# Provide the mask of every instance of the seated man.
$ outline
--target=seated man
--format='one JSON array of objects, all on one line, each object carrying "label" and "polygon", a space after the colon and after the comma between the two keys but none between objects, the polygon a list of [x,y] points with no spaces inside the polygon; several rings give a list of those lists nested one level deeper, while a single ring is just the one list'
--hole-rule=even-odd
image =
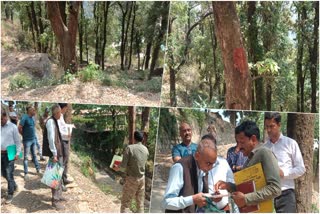
[{"label": "seated man", "polygon": [[203,196],[203,192],[208,192],[208,172],[212,169],[213,165],[216,161],[217,157],[217,149],[214,141],[210,139],[204,139],[200,141],[200,142],[196,151],[194,155],[190,155],[182,158],[176,163],[172,166],[169,175],[168,183],[162,203],[162,208],[167,212],[188,212],[195,213],[198,207],[202,207],[206,205],[206,200]]}]

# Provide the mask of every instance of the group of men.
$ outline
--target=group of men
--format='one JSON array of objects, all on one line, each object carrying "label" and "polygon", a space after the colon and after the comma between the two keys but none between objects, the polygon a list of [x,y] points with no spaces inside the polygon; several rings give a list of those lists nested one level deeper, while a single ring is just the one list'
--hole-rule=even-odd
[{"label": "group of men", "polygon": [[[225,197],[212,199],[212,203],[215,209],[227,212],[237,212],[239,208],[252,205],[256,205],[267,200],[273,199],[275,211],[280,213],[284,212],[289,213],[296,213],[296,202],[294,188],[294,180],[305,173],[305,169],[303,159],[297,142],[281,133],[281,115],[276,112],[265,112],[264,126],[268,134],[268,140],[264,143],[260,143],[260,131],[256,123],[252,121],[244,121],[235,128],[235,138],[237,145],[228,150],[227,160],[218,156],[217,148],[216,133],[204,135],[198,144],[192,142],[192,129],[190,125],[184,122],[180,124],[180,135],[182,142],[172,148],[172,156],[174,163],[170,170],[168,182],[162,203],[162,208],[167,212],[203,212],[208,202],[205,193],[226,195],[228,191],[236,205],[231,211],[228,201],[228,197]],[[261,163],[266,181],[266,186],[254,192],[245,194],[237,190],[235,185],[233,173],[254,165],[258,163]]]},{"label": "group of men", "polygon": [[[28,171],[28,158],[31,151],[32,160],[39,175],[42,175],[40,165],[37,158],[35,148],[39,142],[37,138],[35,116],[36,112],[34,106],[29,106],[25,108],[27,113],[23,116],[18,124],[17,114],[15,117],[16,121],[11,122],[7,112],[3,108],[1,111],[1,168],[2,176],[5,177],[8,183],[8,193],[6,203],[12,203],[14,193],[17,189],[17,185],[14,179],[14,161],[17,160],[21,150],[21,143],[19,133],[21,134],[24,154],[24,158],[23,162],[24,166],[24,179],[26,183],[30,179]],[[73,181],[67,179],[70,142],[71,133],[70,129],[74,126],[65,123],[63,115],[67,110],[67,103],[60,103],[52,106],[52,116],[49,118],[49,110],[47,107],[44,114],[40,119],[41,128],[43,129],[43,148],[39,150],[40,156],[40,160],[45,160],[41,155],[48,156],[54,162],[59,162],[64,168],[61,183],[60,181],[58,189],[52,189],[52,206],[58,210],[65,209],[61,202],[66,200],[66,198],[62,197],[62,189],[66,190],[65,186]],[[13,161],[8,159],[7,148],[12,145],[16,145],[16,155]]]}]

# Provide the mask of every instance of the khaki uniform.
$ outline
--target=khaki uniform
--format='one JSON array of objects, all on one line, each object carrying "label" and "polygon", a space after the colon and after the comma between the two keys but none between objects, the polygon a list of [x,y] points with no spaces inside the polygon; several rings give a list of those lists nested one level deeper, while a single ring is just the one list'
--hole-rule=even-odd
[{"label": "khaki uniform", "polygon": [[137,212],[141,213],[144,212],[145,183],[145,166],[149,153],[147,148],[140,142],[135,144],[134,144],[127,147],[124,153],[123,160],[120,167],[126,168],[126,176],[125,183],[123,187],[120,213],[124,213],[129,211],[127,210],[130,206],[132,198],[136,200]]}]

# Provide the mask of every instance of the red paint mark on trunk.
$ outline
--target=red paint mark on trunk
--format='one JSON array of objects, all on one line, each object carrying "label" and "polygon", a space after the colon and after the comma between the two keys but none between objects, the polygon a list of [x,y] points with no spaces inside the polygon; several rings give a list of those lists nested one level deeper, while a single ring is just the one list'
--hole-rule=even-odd
[{"label": "red paint mark on trunk", "polygon": [[233,52],[233,56],[234,66],[236,70],[238,70],[243,76],[248,70],[248,65],[246,57],[246,54],[244,48],[235,48]]}]

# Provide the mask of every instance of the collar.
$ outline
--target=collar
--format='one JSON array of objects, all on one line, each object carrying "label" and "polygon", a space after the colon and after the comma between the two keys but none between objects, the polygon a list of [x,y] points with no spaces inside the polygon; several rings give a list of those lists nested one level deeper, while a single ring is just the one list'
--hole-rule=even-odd
[{"label": "collar", "polygon": [[270,142],[272,144],[276,144],[281,141],[281,140],[284,136],[281,132],[280,135],[278,139],[275,143],[272,143],[270,138],[268,136],[268,142]]},{"label": "collar", "polygon": [[6,123],[2,126],[0,127],[4,127],[8,125],[10,121],[9,122],[9,118]]},{"label": "collar", "polygon": [[251,152],[248,156],[248,159],[251,159],[259,148],[263,146],[263,143],[258,143]]}]

